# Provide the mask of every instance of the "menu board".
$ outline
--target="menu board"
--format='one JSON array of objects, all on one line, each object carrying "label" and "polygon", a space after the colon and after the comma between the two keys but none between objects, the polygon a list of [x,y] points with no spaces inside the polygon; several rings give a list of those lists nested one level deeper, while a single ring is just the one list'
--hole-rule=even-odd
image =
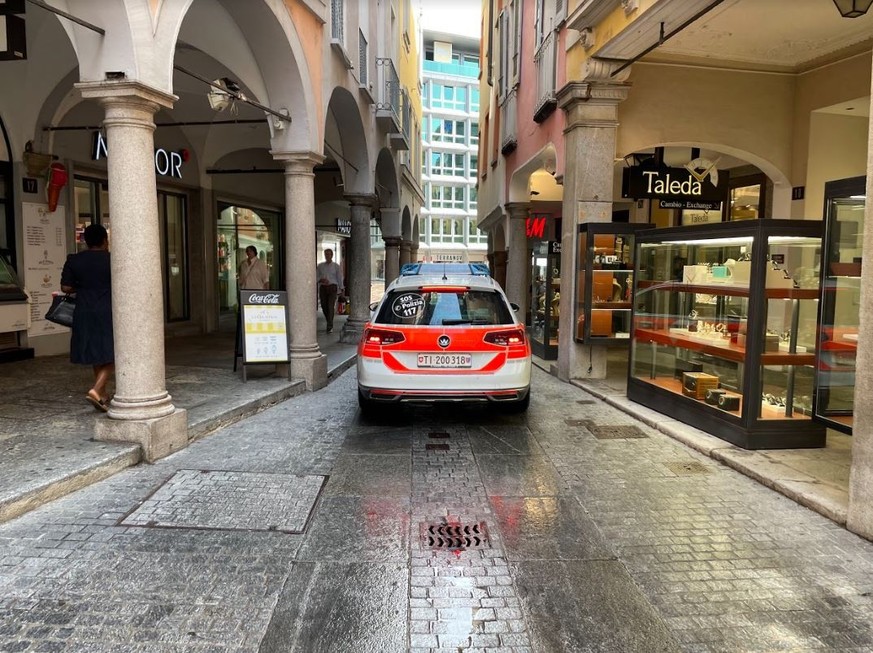
[{"label": "menu board", "polygon": [[243,328],[242,355],[244,364],[273,363],[284,363],[289,361],[287,314],[287,293],[283,291],[259,290],[240,290],[241,319]]},{"label": "menu board", "polygon": [[52,292],[60,292],[60,277],[67,256],[66,241],[66,221],[65,208],[59,205],[54,212],[49,212],[47,204],[37,203],[22,203],[22,223],[23,243],[22,262],[24,286],[30,297],[31,326],[28,330],[28,336],[37,336],[69,332],[68,328],[46,321],[44,316],[52,304]]}]

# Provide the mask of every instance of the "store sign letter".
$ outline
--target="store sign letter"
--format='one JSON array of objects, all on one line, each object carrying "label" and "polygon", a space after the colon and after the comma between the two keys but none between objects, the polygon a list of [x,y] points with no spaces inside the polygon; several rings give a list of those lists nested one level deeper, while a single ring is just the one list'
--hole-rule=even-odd
[{"label": "store sign letter", "polygon": [[526,219],[526,236],[529,238],[537,238],[542,239],[544,236],[544,232],[546,224],[546,217],[532,217]]},{"label": "store sign letter", "polygon": [[[155,149],[154,159],[156,174],[163,176],[167,176],[182,179],[181,167],[183,162],[183,158],[181,152],[170,152],[162,148]],[[92,152],[92,159],[96,161],[101,159],[108,158],[108,149],[107,144],[102,132],[96,132],[93,139]]]},{"label": "store sign letter", "polygon": [[694,180],[690,174],[684,181],[672,179],[668,172],[665,179],[658,178],[660,172],[654,171],[645,171],[642,175],[647,178],[647,192],[653,195],[683,195],[700,196],[702,193],[702,186],[700,182]]}]

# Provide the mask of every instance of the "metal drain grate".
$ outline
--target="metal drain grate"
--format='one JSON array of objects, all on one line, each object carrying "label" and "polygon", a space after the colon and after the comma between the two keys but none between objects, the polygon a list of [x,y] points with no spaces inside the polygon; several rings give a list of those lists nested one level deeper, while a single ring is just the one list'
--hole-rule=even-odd
[{"label": "metal drain grate", "polygon": [[673,472],[678,475],[682,475],[707,474],[711,472],[710,468],[696,461],[681,461],[677,462],[665,462],[664,465]]},{"label": "metal drain grate", "polygon": [[421,522],[420,527],[421,543],[424,548],[461,550],[466,549],[476,549],[491,548],[491,543],[486,524],[482,522],[471,525]]},{"label": "metal drain grate", "polygon": [[587,428],[592,424],[591,420],[587,419],[568,419],[564,421],[568,426],[575,427],[582,427]]},{"label": "metal drain grate", "polygon": [[648,437],[640,428],[634,425],[608,425],[588,424],[587,427],[595,438],[604,440],[625,439],[642,439]]},{"label": "metal drain grate", "polygon": [[596,403],[596,401],[594,400],[587,399],[583,399],[581,400],[577,400],[576,403],[580,405],[592,405]]},{"label": "metal drain grate", "polygon": [[447,432],[428,432],[428,438],[435,439],[445,439],[450,437],[450,434]]},{"label": "metal drain grate", "polygon": [[431,451],[449,451],[449,445],[442,443],[426,443],[426,450]]}]

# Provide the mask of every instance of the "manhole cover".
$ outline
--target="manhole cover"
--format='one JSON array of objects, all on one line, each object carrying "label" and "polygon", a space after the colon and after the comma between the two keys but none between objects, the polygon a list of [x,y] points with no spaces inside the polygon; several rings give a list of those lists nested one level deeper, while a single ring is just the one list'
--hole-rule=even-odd
[{"label": "manhole cover", "polygon": [[485,523],[481,522],[471,525],[421,522],[420,527],[421,541],[423,548],[444,549],[479,549],[491,547],[490,537]]},{"label": "manhole cover", "polygon": [[709,474],[711,470],[706,466],[696,461],[680,461],[678,462],[666,462],[663,464],[677,475]]},{"label": "manhole cover", "polygon": [[634,425],[604,425],[590,424],[586,426],[595,438],[604,440],[621,439],[640,439],[648,437],[640,428]]},{"label": "manhole cover", "polygon": [[450,434],[447,432],[429,432],[428,437],[432,439],[442,439],[449,438]]},{"label": "manhole cover", "polygon": [[179,470],[136,508],[119,521],[119,525],[128,526],[218,530],[274,531],[286,533],[303,533],[327,477],[232,471],[194,470]]},{"label": "manhole cover", "polygon": [[442,443],[426,443],[426,450],[431,451],[449,451],[449,445]]}]

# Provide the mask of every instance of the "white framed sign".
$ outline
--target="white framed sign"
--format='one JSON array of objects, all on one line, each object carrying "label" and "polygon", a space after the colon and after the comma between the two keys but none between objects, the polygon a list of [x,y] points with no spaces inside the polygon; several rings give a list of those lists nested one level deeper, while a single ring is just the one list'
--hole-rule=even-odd
[{"label": "white framed sign", "polygon": [[28,331],[28,336],[37,336],[61,333],[67,333],[70,329],[45,320],[44,316],[52,304],[52,292],[60,292],[60,277],[67,256],[66,243],[66,220],[65,207],[59,205],[54,212],[49,212],[47,204],[24,202],[22,206],[22,222],[23,244],[22,256],[23,282],[30,299],[31,325]]},{"label": "white framed sign", "polygon": [[241,322],[243,331],[242,344],[242,354],[243,364],[278,363],[289,363],[288,331],[287,324],[287,293],[283,291],[259,290],[240,290],[240,298]]}]

